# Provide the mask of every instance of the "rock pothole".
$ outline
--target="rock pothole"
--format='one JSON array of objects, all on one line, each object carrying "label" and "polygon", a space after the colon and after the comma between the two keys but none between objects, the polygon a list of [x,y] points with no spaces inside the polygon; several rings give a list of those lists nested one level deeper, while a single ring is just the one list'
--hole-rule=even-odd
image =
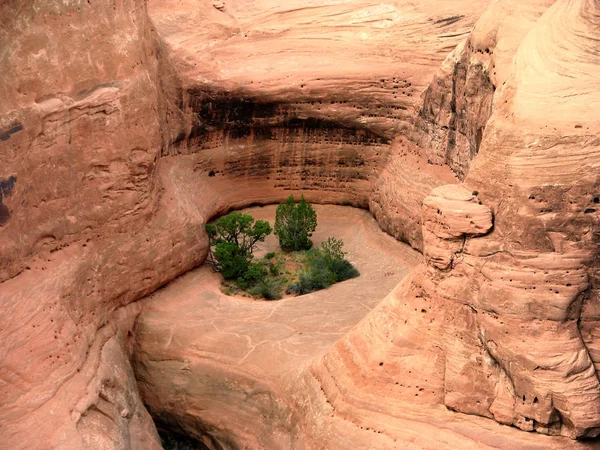
[{"label": "rock pothole", "polygon": [[[197,438],[208,434],[213,442],[234,442],[254,448],[291,448],[295,438],[296,419],[290,405],[289,388],[314,359],[323,355],[331,345],[376,306],[422,258],[420,254],[381,231],[368,212],[348,207],[315,205],[318,216],[318,228],[312,239],[316,245],[332,234],[343,240],[348,259],[359,268],[362,276],[307,295],[269,302],[224,295],[219,288],[221,277],[206,264],[182,276],[144,300],[144,309],[136,327],[138,346],[134,363],[142,396],[151,412],[170,421]],[[276,205],[243,210],[258,219],[274,220]],[[255,251],[258,256],[277,249],[277,238],[272,235]]]}]

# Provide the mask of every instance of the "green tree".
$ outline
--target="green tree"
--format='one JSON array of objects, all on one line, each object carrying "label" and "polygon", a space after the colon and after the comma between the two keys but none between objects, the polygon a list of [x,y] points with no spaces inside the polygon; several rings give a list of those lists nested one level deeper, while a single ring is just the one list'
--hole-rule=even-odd
[{"label": "green tree", "polygon": [[312,245],[310,238],[317,227],[316,213],[311,205],[302,196],[300,202],[296,204],[292,195],[283,203],[280,203],[276,211],[275,230],[275,235],[278,236],[281,248],[286,251],[297,251],[310,249]]},{"label": "green tree", "polygon": [[210,242],[209,256],[214,269],[222,273],[225,279],[232,279],[243,277],[249,269],[253,251],[257,242],[262,242],[273,230],[267,221],[259,220],[255,222],[253,217],[239,212],[234,212],[220,218],[215,224],[207,224],[206,229]]}]

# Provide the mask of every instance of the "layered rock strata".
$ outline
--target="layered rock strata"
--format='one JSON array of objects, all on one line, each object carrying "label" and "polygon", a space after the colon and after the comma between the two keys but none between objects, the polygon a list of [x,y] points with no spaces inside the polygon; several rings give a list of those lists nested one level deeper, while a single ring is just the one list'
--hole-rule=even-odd
[{"label": "layered rock strata", "polygon": [[[322,5],[300,0],[276,6],[268,1],[219,2],[203,1],[42,2],[31,0],[0,5],[0,260],[0,440],[13,448],[34,448],[42,444],[60,448],[157,448],[157,435],[140,401],[128,362],[134,337],[128,334],[140,309],[134,302],[201,263],[207,251],[202,226],[213,215],[254,203],[268,204],[302,192],[312,201],[368,207],[384,230],[422,250],[427,259],[375,310],[293,382],[281,401],[294,410],[306,445],[344,446],[344,434],[364,444],[375,428],[386,439],[409,428],[430,434],[451,422],[469,428],[475,442],[494,422],[428,413],[430,428],[417,410],[425,404],[441,405],[541,433],[590,438],[599,432],[598,339],[597,135],[599,6],[597,0],[513,1],[485,2],[328,2]],[[566,445],[562,439],[523,436],[531,446]],[[491,447],[512,445],[493,431],[480,440]],[[424,391],[384,395],[399,385],[417,386]],[[381,378],[371,368],[372,348],[377,351],[375,370],[395,368]],[[429,444],[457,442],[452,432]]]},{"label": "layered rock strata", "polygon": [[[380,411],[369,385],[370,374],[356,370],[357,362],[367,360],[373,348],[383,349],[380,360],[395,368],[394,375],[426,389],[415,401],[440,402],[454,410],[488,417],[529,431],[575,438],[598,436],[599,430],[598,404],[599,387],[595,364],[596,288],[596,202],[597,178],[594,172],[598,143],[593,131],[599,128],[590,108],[596,103],[598,56],[591,43],[598,39],[599,4],[592,2],[557,2],[539,18],[518,49],[512,72],[496,95],[494,112],[486,127],[480,150],[460,191],[454,186],[438,188],[423,203],[424,252],[427,263],[413,271],[411,279],[386,302],[391,319],[388,333],[381,333],[382,326],[375,326],[378,316],[374,313],[369,326],[358,326],[343,339],[313,368],[319,379],[329,379],[326,395],[330,401],[340,398],[351,407]],[[565,41],[574,47],[567,52]],[[391,386],[392,379],[380,386]]]},{"label": "layered rock strata", "polygon": [[[459,5],[439,2],[359,2],[335,1],[322,4],[297,0],[278,5],[265,1],[245,1],[216,8],[208,2],[199,4],[194,1],[150,3],[149,14],[169,52],[169,59],[179,77],[183,109],[191,113],[180,134],[174,136],[170,152],[212,151],[204,170],[226,180],[252,175],[263,181],[268,176],[274,188],[301,189],[306,196],[321,202],[347,203],[371,209],[386,231],[418,248],[422,246],[420,230],[420,203],[433,186],[457,181],[452,171],[429,164],[416,144],[423,138],[415,130],[422,104],[421,95],[447,54],[465,37],[486,6],[484,1],[463,2]],[[409,140],[393,142],[397,136],[410,136]],[[209,24],[199,30],[198,23]],[[405,154],[414,159],[402,159]]]},{"label": "layered rock strata", "polygon": [[[331,234],[345,241],[349,259],[361,270],[361,277],[306,296],[273,302],[257,302],[247,298],[224,295],[219,288],[219,277],[206,265],[192,271],[147,298],[135,330],[138,344],[134,364],[142,394],[153,414],[172,426],[200,439],[212,448],[407,448],[438,448],[441,442],[453,448],[582,448],[564,438],[541,438],[498,425],[484,419],[450,412],[436,403],[444,400],[444,386],[435,384],[435,366],[441,360],[423,353],[423,346],[443,345],[444,340],[428,341],[432,334],[424,330],[407,339],[414,347],[416,355],[398,361],[386,354],[390,344],[385,345],[377,339],[394,331],[403,320],[391,306],[411,282],[401,282],[380,306],[380,299],[421,261],[420,255],[381,232],[367,213],[340,207],[317,207],[319,226],[314,237],[317,244]],[[275,206],[248,209],[255,218],[273,221]],[[431,374],[430,382],[415,385],[409,362],[416,363],[418,373]],[[350,357],[355,357],[349,379],[341,377],[340,364]],[[256,252],[259,256],[277,248],[277,240],[273,236]],[[368,352],[360,355],[353,352],[336,354],[330,348],[335,342],[334,350],[343,352],[343,342]],[[429,309],[416,315],[430,320],[437,313]],[[489,215],[485,214],[477,223],[484,227],[489,224]],[[359,321],[360,333],[347,333],[349,328]],[[470,196],[460,193],[465,204],[475,204]],[[371,258],[374,253],[386,258]],[[353,385],[359,376],[365,378]]]}]

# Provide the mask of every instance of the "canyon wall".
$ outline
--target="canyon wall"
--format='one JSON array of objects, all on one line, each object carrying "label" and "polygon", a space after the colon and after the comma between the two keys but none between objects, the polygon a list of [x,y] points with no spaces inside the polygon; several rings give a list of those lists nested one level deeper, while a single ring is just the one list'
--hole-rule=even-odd
[{"label": "canyon wall", "polygon": [[[513,1],[486,2],[316,2],[295,0],[278,6],[266,0],[236,2],[135,0],[46,2],[4,2],[0,10],[0,440],[13,448],[35,448],[45,442],[54,448],[160,448],[156,430],[139,396],[129,359],[136,348],[132,327],[142,308],[138,300],[203,262],[208,247],[203,225],[211,216],[252,204],[269,204],[302,192],[310,201],[367,207],[385,231],[421,250],[427,259],[366,318],[289,385],[306,397],[285,394],[302,419],[300,427],[315,448],[325,432],[314,424],[318,414],[303,407],[309,397],[322,412],[335,405],[331,436],[350,435],[361,422],[395,420],[407,404],[440,405],[530,430],[576,438],[596,435],[600,426],[600,393],[594,363],[598,361],[598,216],[597,137],[599,5],[597,0]],[[420,386],[391,394],[395,386]]]},{"label": "canyon wall", "polygon": [[[310,200],[368,206],[368,192],[388,158],[389,144],[402,120],[395,118],[408,107],[391,101],[402,83],[406,99],[417,95],[407,79],[380,80],[372,66],[366,78],[359,63],[352,71],[355,84],[347,85],[329,76],[307,80],[308,89],[300,81],[294,91],[283,82],[296,53],[284,61],[271,91],[261,88],[255,94],[245,92],[255,81],[241,78],[234,83],[203,79],[207,72],[221,77],[206,46],[213,38],[198,31],[217,32],[213,45],[228,35],[219,24],[225,16],[209,2],[190,2],[187,6],[210,15],[206,28],[188,20],[188,38],[196,35],[205,72],[193,69],[188,57],[181,57],[152,6],[141,1],[52,3],[31,1],[4,3],[1,9],[2,63],[0,67],[0,184],[0,270],[2,309],[1,337],[2,441],[15,448],[32,448],[45,441],[62,448],[85,448],[91,446],[150,448],[157,445],[157,437],[149,417],[139,400],[127,361],[131,351],[131,324],[140,308],[131,303],[202,262],[207,244],[202,225],[210,216],[247,204],[277,202],[291,193],[305,192]],[[370,5],[365,15],[376,14],[384,27],[399,9]],[[350,123],[345,119],[351,91],[362,91],[356,111],[368,107],[368,115],[356,112]],[[246,74],[243,46],[228,64],[238,61],[238,76],[269,73],[264,66]],[[428,61],[431,72],[457,39],[449,38]],[[390,98],[384,108],[368,100],[381,89]],[[342,22],[364,15],[361,5],[346,12]],[[289,13],[300,24],[312,13],[307,9],[300,15]],[[344,69],[336,58],[321,72],[325,76],[333,66]],[[280,26],[276,15],[260,26]],[[264,29],[254,33],[263,43],[269,40]],[[474,13],[459,26],[466,31],[474,19]],[[331,115],[316,113],[321,108],[339,111]],[[181,5],[180,16],[190,15]],[[332,10],[325,7],[323,21]]]},{"label": "canyon wall", "polygon": [[160,448],[157,432],[140,399],[129,362],[132,346],[131,326],[141,307],[132,302],[201,262],[207,244],[199,229],[204,219],[174,214],[177,205],[160,196],[165,189],[156,168],[162,145],[155,41],[144,2],[5,2],[2,6],[0,85],[0,177],[2,184],[2,222],[0,228],[0,295],[2,310],[0,329],[0,398],[0,440],[10,448]]},{"label": "canyon wall", "polygon": [[[487,129],[482,150],[466,180],[469,187],[486,189],[482,198],[495,212],[494,232],[478,245],[476,268],[480,267],[486,277],[476,298],[484,309],[498,316],[488,318],[483,344],[512,382],[514,406],[505,405],[492,415],[500,420],[513,421],[524,429],[550,426],[562,421],[561,433],[572,437],[595,436],[600,432],[600,387],[594,365],[597,344],[591,337],[597,323],[598,296],[596,282],[598,212],[595,204],[598,200],[598,176],[594,173],[600,148],[598,133],[600,123],[592,111],[598,103],[600,54],[594,44],[600,37],[600,5],[593,1],[576,2],[558,2],[548,9],[522,43],[515,57],[513,71],[496,100],[496,109]],[[486,274],[495,264],[504,277]],[[537,350],[524,354],[523,350],[532,346]],[[483,256],[489,261],[483,269]]]},{"label": "canyon wall", "polygon": [[[300,189],[307,198],[323,203],[334,202],[369,208],[386,231],[418,248],[422,246],[419,215],[420,203],[433,186],[457,181],[455,174],[446,166],[433,166],[420,150],[425,120],[420,118],[421,98],[446,55],[468,35],[474,23],[487,6],[487,1],[470,1],[453,4],[446,2],[357,2],[353,1],[313,2],[297,0],[278,5],[268,1],[245,1],[216,8],[209,2],[187,1],[150,3],[150,17],[169,51],[170,61],[180,78],[184,108],[192,114],[184,133],[175,139],[171,152],[204,152],[203,169],[227,186],[245,177],[251,177],[253,190],[260,186],[292,192]],[[256,202],[267,202],[261,193]],[[256,197],[256,192],[246,192],[247,197]],[[207,24],[199,30],[198,23]]]},{"label": "canyon wall", "polygon": [[[439,403],[457,411],[483,416],[529,431],[574,438],[595,437],[600,433],[599,396],[595,334],[597,323],[597,197],[598,119],[592,112],[598,101],[598,40],[600,5],[592,1],[561,1],[549,6],[540,2],[538,17],[519,45],[510,72],[506,73],[494,100],[494,109],[483,134],[480,149],[462,186],[436,187],[423,202],[422,214],[425,262],[368,317],[334,346],[329,354],[314,364],[313,371],[334,409],[381,411],[381,404],[373,393],[387,389],[386,404],[407,402]],[[378,370],[379,360],[389,369]]]}]

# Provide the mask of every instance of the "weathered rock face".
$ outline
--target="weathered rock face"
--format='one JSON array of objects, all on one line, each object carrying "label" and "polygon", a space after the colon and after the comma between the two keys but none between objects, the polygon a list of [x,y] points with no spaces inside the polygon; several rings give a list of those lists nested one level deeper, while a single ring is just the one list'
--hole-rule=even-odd
[{"label": "weathered rock face", "polygon": [[492,227],[492,214],[490,208],[480,203],[474,195],[462,186],[449,185],[435,188],[430,196],[426,198],[423,204],[423,221],[424,237],[426,244],[424,254],[428,264],[443,271],[453,268],[456,260],[464,251],[468,238],[487,234]]},{"label": "weathered rock face", "polygon": [[[452,446],[468,436],[489,446],[563,447],[568,444],[560,438],[500,436],[492,420],[468,418],[444,411],[444,406],[529,430],[575,437],[595,436],[600,426],[598,315],[598,134],[600,5],[595,0],[504,0],[488,5],[488,1],[418,2],[293,1],[275,5],[267,0],[228,2],[198,1],[46,2],[32,1],[0,5],[0,306],[0,440],[15,448],[36,448],[42,443],[59,448],[158,448],[157,434],[140,400],[128,361],[134,338],[128,334],[141,307],[134,302],[204,261],[207,243],[201,228],[208,218],[232,208],[277,202],[293,192],[316,202],[349,204],[369,209],[383,229],[423,251],[426,260],[365,319],[302,372],[295,373],[272,400],[297,418],[291,438],[281,431],[273,445],[306,442],[307,447],[365,447],[379,430],[383,449],[411,429],[403,444],[433,435],[452,421],[454,430],[420,444],[424,447]],[[198,431],[206,420],[186,416]]]},{"label": "weathered rock face", "polygon": [[[375,2],[335,1],[322,4],[297,0],[280,4],[254,0],[225,4],[221,10],[208,2],[185,1],[151,3],[149,9],[151,19],[169,51],[170,61],[180,78],[182,108],[189,118],[169,151],[176,153],[202,152],[206,155],[201,170],[228,185],[249,179],[251,184],[282,191],[301,190],[307,198],[321,202],[346,203],[370,209],[385,230],[416,247],[423,245],[420,234],[420,203],[434,185],[456,182],[451,170],[430,165],[410,140],[389,146],[397,135],[405,135],[418,142],[421,138],[414,131],[422,101],[420,97],[448,52],[458,44],[485,8],[486,1],[470,1],[459,4],[395,1],[382,4]],[[417,160],[401,159],[407,147]],[[405,180],[397,174],[406,171]]]},{"label": "weathered rock face", "polygon": [[424,94],[420,115],[418,141],[430,163],[449,166],[459,179],[463,180],[469,170],[470,163],[480,148],[486,124],[492,112],[492,101],[496,88],[504,84],[511,70],[512,59],[523,39],[541,15],[556,0],[537,0],[525,2],[507,0],[493,3],[483,14],[470,34],[448,56]]},{"label": "weathered rock face", "polygon": [[[3,313],[0,326],[1,356],[1,441],[12,448],[35,448],[46,445],[64,448],[159,448],[157,433],[139,398],[128,362],[131,339],[123,339],[140,309],[125,306],[202,261],[206,242],[196,231],[203,219],[176,216],[177,202],[159,198],[159,191],[169,191],[169,185],[161,185],[155,168],[161,145],[158,109],[160,105],[152,33],[143,1],[112,4],[95,2],[54,5],[32,2],[2,5],[2,42],[11,42],[9,47],[3,46],[0,78],[2,139],[0,146],[3,216],[0,232],[0,295]],[[175,250],[184,247],[193,251],[186,253]],[[196,227],[185,227],[196,220]]]},{"label": "weathered rock face", "polygon": [[154,170],[157,148],[160,144],[155,63],[152,47],[152,39],[144,2],[129,1],[113,7],[107,3],[88,4],[77,2],[60,6],[33,1],[3,5],[2,41],[10,44],[4,45],[0,78],[2,151],[0,157],[4,212],[2,221],[0,281],[21,273],[33,255],[46,255],[76,240],[96,237],[100,229],[124,231],[145,219],[152,211],[156,199]]},{"label": "weathered rock face", "polygon": [[[121,308],[151,285],[158,286],[155,279],[144,287],[127,285],[125,272],[140,274],[149,263],[133,264],[132,242],[122,236],[139,230],[155,208],[156,194],[154,170],[160,135],[156,111],[157,95],[151,34],[144,2],[126,1],[118,4],[75,2],[59,3],[33,2],[6,2],[1,6],[0,121],[0,181],[2,188],[0,215],[0,295],[3,313],[0,322],[0,398],[1,442],[9,448],[94,448],[159,448],[155,428],[138,395],[128,361],[131,349],[123,338],[140,308]],[[125,271],[120,266],[123,262],[130,268]]]},{"label": "weathered rock face", "polygon": [[[482,200],[495,210],[494,232],[478,244],[476,268],[483,265],[482,256],[488,256],[483,275],[492,272],[502,273],[501,280],[494,274],[481,284],[478,298],[486,302],[480,308],[494,314],[485,317],[482,343],[512,382],[513,393],[494,415],[522,428],[553,432],[553,427],[561,427],[560,433],[574,437],[595,436],[600,432],[600,387],[592,359],[594,344],[584,337],[596,325],[598,297],[595,284],[597,253],[596,233],[598,217],[594,202],[598,188],[598,178],[594,171],[600,146],[597,133],[600,123],[591,111],[598,98],[600,55],[591,43],[600,39],[600,5],[594,1],[556,2],[540,19],[524,40],[516,54],[514,70],[496,100],[496,110],[488,126],[481,152],[465,183],[473,188],[486,187]],[[582,93],[571,101],[564,100],[575,91]],[[566,40],[573,46],[568,50],[563,46]]]},{"label": "weathered rock face", "polygon": [[[597,42],[600,8],[597,2],[558,2],[547,9],[524,38],[515,57],[513,71],[495,97],[495,109],[483,135],[481,148],[460,191],[453,185],[435,189],[423,203],[424,252],[427,264],[413,271],[412,277],[383,303],[388,306],[385,315],[373,313],[367,325],[360,325],[335,345],[330,353],[313,369],[324,382],[327,398],[341,403],[334,408],[360,408],[378,412],[381,406],[371,398],[370,373],[356,373],[356,362],[367,358],[372,348],[383,349],[379,358],[399,379],[424,388],[413,401],[440,402],[454,410],[484,416],[531,431],[575,437],[591,437],[599,435],[599,387],[595,364],[596,290],[597,230],[596,206],[598,182],[594,169],[599,141],[593,132],[599,127],[590,105],[597,104],[598,54],[592,42]],[[565,99],[580,89],[582,94],[572,101]],[[398,388],[394,396],[406,398],[407,392]],[[382,335],[383,324],[389,324],[389,332]],[[390,378],[379,387],[393,385]],[[565,41],[574,46],[567,52]]]},{"label": "weathered rock face", "polygon": [[[431,190],[438,186],[463,180],[469,170],[471,161],[478,154],[486,124],[491,114],[494,93],[497,87],[502,85],[510,73],[512,59],[523,38],[540,16],[555,1],[541,0],[528,2],[510,1],[493,2],[478,20],[472,32],[448,55],[422,96],[422,103],[417,105],[419,112],[414,128],[405,131],[407,137],[397,140],[392,148],[396,150],[379,178],[369,201],[369,208],[384,229],[399,239],[408,242],[416,248],[423,249],[423,239],[421,233],[421,203]],[[447,24],[460,19],[460,16],[452,16],[441,22]]]}]

